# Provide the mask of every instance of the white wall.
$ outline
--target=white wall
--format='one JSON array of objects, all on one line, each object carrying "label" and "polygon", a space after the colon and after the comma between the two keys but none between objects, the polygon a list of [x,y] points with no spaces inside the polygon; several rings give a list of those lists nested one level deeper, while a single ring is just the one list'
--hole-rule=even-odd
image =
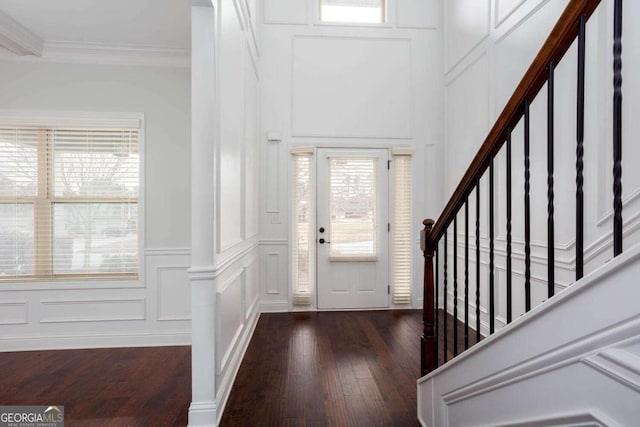
[{"label": "white wall", "polygon": [[219,403],[224,404],[257,318],[259,310],[258,299],[258,179],[258,148],[259,102],[261,78],[260,71],[260,58],[256,40],[258,9],[244,0],[230,1],[219,0],[218,13],[219,25],[218,34],[217,75],[219,131],[217,159],[217,234],[216,264],[220,273],[217,279],[216,332],[216,365]]},{"label": "white wall", "polygon": [[[541,0],[514,1],[510,0],[456,0],[445,2],[444,18],[445,24],[445,199],[449,197],[510,96],[568,2]],[[585,174],[585,273],[594,270],[612,256],[611,242],[612,180],[611,176],[612,22],[612,2],[603,2],[587,24]],[[556,292],[575,282],[575,115],[577,50],[574,44],[555,72],[555,200]],[[623,74],[623,182],[625,249],[638,242],[640,173],[632,164],[639,154],[636,142],[640,124],[634,117],[640,109],[638,98],[640,69],[637,20],[640,15],[640,4],[626,1],[624,13]],[[531,107],[532,306],[546,299],[547,267],[547,238],[546,85]],[[513,259],[514,319],[524,312],[524,206],[523,126],[521,122],[513,132],[512,155]],[[495,159],[496,306],[499,328],[506,319],[505,241],[506,237],[505,160],[504,151]],[[488,179],[485,175],[481,187],[481,264],[481,300],[483,333],[488,325]],[[463,238],[461,234],[458,239],[459,248],[458,277],[460,304],[464,302],[461,296],[464,282],[463,257]],[[449,237],[449,311],[452,307],[452,228]],[[470,201],[472,243],[475,239],[475,193]],[[472,254],[470,266],[471,293],[475,292],[475,258]],[[463,232],[464,216],[462,211],[458,217],[459,234]]]},{"label": "white wall", "polygon": [[194,194],[192,218],[193,263],[189,272],[192,281],[194,322],[193,326],[192,401],[189,413],[189,425],[216,425],[221,416],[239,366],[258,319],[259,235],[258,205],[259,195],[258,135],[261,81],[257,18],[260,11],[259,2],[240,0],[220,0],[206,6],[192,7],[192,71],[193,115],[192,190]]},{"label": "white wall", "polygon": [[177,344],[190,343],[190,290],[186,271],[190,263],[190,194],[189,190],[190,144],[190,77],[188,68],[151,68],[127,66],[112,66],[1,61],[0,66],[0,79],[3,83],[0,93],[0,109],[107,112],[132,112],[144,114],[144,173],[144,217],[141,222],[144,238],[144,250],[140,255],[141,267],[139,283],[109,282],[63,281],[48,285],[37,283],[0,283],[0,350]]},{"label": "white wall", "polygon": [[[317,12],[319,8],[317,0],[264,0],[264,22],[261,29],[262,77],[262,121],[259,141],[261,157],[260,204],[262,238],[260,250],[261,268],[261,302],[263,311],[284,311],[292,309],[289,275],[289,233],[291,148],[296,146],[367,147],[409,146],[413,148],[415,241],[414,283],[420,284],[422,267],[417,238],[423,217],[436,215],[441,206],[442,84],[442,51],[441,2],[437,0],[388,0],[388,23],[382,26],[333,25],[318,22]],[[417,286],[413,301],[415,307],[421,306],[421,286]],[[266,141],[269,132],[279,134],[277,141]]]}]

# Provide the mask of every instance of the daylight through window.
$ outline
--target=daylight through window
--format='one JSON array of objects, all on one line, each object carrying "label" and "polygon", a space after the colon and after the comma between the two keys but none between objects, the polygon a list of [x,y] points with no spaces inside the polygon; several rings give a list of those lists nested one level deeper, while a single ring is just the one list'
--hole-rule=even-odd
[{"label": "daylight through window", "polygon": [[93,129],[14,127],[0,127],[0,280],[67,277],[138,277],[138,215],[139,169],[138,129]]},{"label": "daylight through window", "polygon": [[347,23],[383,23],[386,21],[385,14],[385,0],[321,0],[320,9],[320,20],[324,22]]}]

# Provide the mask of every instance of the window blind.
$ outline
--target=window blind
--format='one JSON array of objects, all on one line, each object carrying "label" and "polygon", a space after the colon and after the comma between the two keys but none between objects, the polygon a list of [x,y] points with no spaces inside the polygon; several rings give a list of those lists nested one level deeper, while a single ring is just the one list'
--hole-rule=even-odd
[{"label": "window blind", "polygon": [[30,278],[136,276],[138,271],[138,214],[139,172],[138,129],[107,128],[85,129],[72,128],[0,127],[0,278],[13,280]]},{"label": "window blind", "polygon": [[392,248],[393,259],[392,261],[393,304],[411,304],[412,257],[411,248],[412,213],[411,156],[407,155],[393,155],[393,203]]},{"label": "window blind", "polygon": [[309,305],[311,301],[312,281],[314,269],[313,264],[313,248],[312,243],[314,215],[313,204],[313,190],[311,184],[311,169],[312,153],[294,153],[293,212],[292,270],[293,284],[293,305]]}]

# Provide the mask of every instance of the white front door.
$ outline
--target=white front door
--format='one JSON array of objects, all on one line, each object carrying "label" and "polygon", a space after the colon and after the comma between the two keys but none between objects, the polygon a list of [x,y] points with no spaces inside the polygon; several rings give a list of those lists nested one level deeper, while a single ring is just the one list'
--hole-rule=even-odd
[{"label": "white front door", "polygon": [[319,309],[356,309],[389,307],[388,288],[389,283],[388,260],[388,191],[389,187],[388,170],[389,153],[387,149],[334,149],[325,148],[317,150],[317,227],[316,231],[317,275],[317,300]]}]

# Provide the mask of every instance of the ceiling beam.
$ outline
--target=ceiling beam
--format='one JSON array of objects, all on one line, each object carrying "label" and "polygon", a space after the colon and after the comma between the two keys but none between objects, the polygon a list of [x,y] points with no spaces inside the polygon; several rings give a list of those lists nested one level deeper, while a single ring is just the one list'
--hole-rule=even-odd
[{"label": "ceiling beam", "polygon": [[0,10],[0,47],[6,48],[17,55],[21,56],[30,55],[41,56],[43,48],[43,41],[40,37],[8,15]]}]

